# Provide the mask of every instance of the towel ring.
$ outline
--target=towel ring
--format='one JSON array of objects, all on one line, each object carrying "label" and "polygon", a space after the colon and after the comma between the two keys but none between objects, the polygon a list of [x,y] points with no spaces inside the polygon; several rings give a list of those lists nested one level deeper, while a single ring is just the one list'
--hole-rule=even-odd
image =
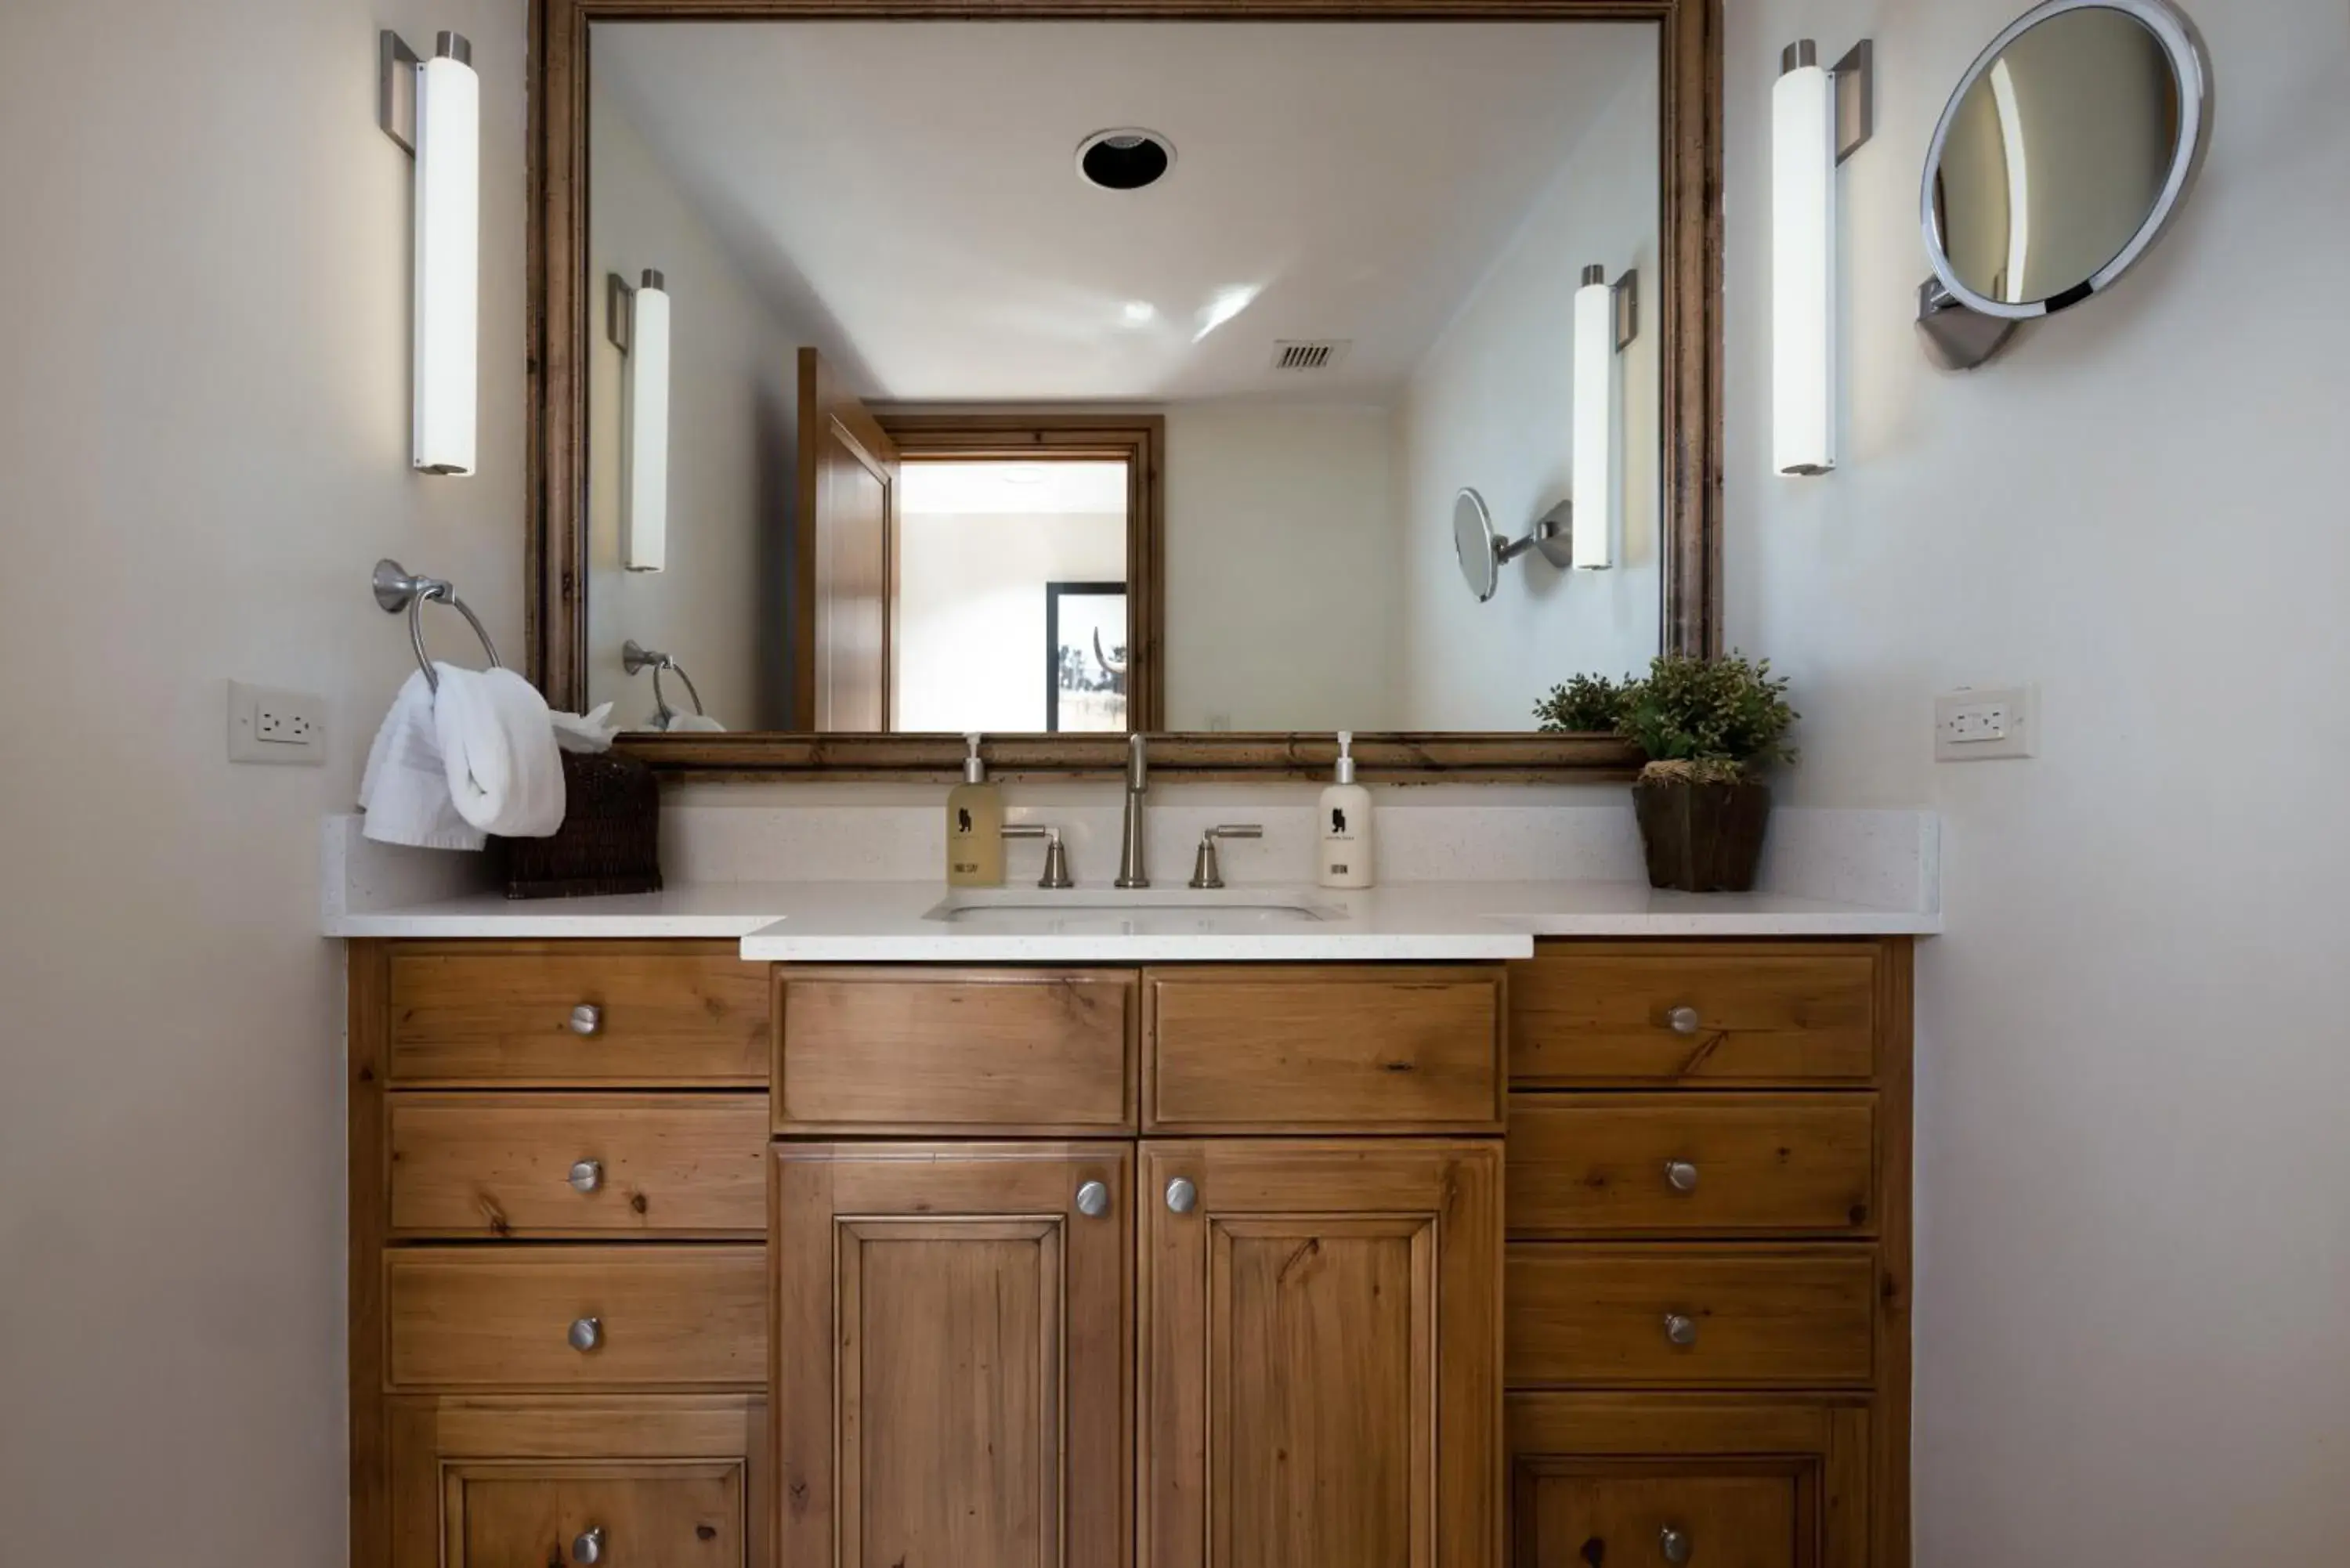
[{"label": "towel ring", "polygon": [[370,579],[376,602],[386,613],[396,614],[404,609],[409,612],[409,628],[415,656],[431,689],[437,692],[438,680],[427,649],[421,628],[421,611],[425,603],[437,600],[456,609],[471,627],[483,646],[490,669],[503,668],[497,651],[480,618],[456,594],[451,582],[410,573],[396,561],[387,558],[378,561]]},{"label": "towel ring", "polygon": [[666,670],[676,673],[685,686],[693,703],[697,716],[706,716],[706,711],[690,677],[670,653],[646,649],[631,638],[623,644],[622,656],[623,670],[631,677],[649,668],[653,671],[652,682],[659,720],[665,732],[676,715],[668,704],[660,684],[661,673]]}]

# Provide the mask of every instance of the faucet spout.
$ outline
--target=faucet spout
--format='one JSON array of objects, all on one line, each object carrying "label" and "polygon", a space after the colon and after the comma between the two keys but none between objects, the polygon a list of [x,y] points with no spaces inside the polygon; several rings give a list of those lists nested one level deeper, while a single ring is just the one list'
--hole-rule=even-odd
[{"label": "faucet spout", "polygon": [[1145,735],[1138,731],[1129,736],[1119,872],[1114,885],[1120,889],[1149,888],[1149,883],[1147,866],[1145,805],[1149,777]]}]

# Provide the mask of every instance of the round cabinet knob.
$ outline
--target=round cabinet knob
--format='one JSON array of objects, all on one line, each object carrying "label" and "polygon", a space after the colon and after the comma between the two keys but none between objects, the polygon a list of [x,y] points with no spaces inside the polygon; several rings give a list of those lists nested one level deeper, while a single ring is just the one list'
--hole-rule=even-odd
[{"label": "round cabinet knob", "polygon": [[568,1026],[575,1034],[584,1037],[590,1037],[600,1033],[603,1020],[600,1006],[591,1003],[582,1003],[574,1007],[569,1014]]},{"label": "round cabinet knob", "polygon": [[1107,1214],[1110,1207],[1110,1193],[1107,1184],[1099,1180],[1088,1180],[1081,1185],[1076,1196],[1076,1205],[1079,1212],[1087,1217],[1098,1218]]},{"label": "round cabinet knob", "polygon": [[1684,1160],[1673,1160],[1667,1163],[1665,1168],[1666,1179],[1670,1188],[1678,1193],[1688,1194],[1695,1191],[1699,1183],[1699,1168],[1694,1163]]},{"label": "round cabinet knob", "polygon": [[1679,1565],[1690,1563],[1692,1547],[1690,1538],[1686,1532],[1668,1525],[1661,1531],[1659,1538],[1659,1550],[1664,1561],[1669,1564]]},{"label": "round cabinet knob", "polygon": [[1666,1014],[1667,1026],[1674,1033],[1684,1035],[1695,1035],[1700,1032],[1702,1023],[1701,1015],[1696,1007],[1683,1005],[1671,1008]]},{"label": "round cabinet knob", "polygon": [[1695,1345],[1698,1336],[1698,1326],[1694,1318],[1682,1314],[1667,1314],[1663,1320],[1664,1332],[1670,1344],[1683,1347]]},{"label": "round cabinet knob", "polygon": [[1193,1182],[1187,1179],[1176,1178],[1168,1184],[1165,1195],[1166,1205],[1170,1211],[1180,1214],[1188,1214],[1195,1209],[1198,1199],[1197,1189]]},{"label": "round cabinet knob", "polygon": [[602,1559],[605,1542],[604,1527],[595,1525],[577,1535],[571,1545],[574,1563],[584,1565],[598,1563]]},{"label": "round cabinet knob", "polygon": [[587,1316],[574,1320],[568,1329],[567,1338],[571,1347],[583,1354],[594,1351],[600,1346],[602,1339],[600,1318],[594,1316]]},{"label": "round cabinet knob", "polygon": [[601,1161],[590,1158],[577,1161],[569,1168],[568,1184],[577,1191],[583,1194],[593,1193],[600,1188],[604,1179],[604,1168]]}]

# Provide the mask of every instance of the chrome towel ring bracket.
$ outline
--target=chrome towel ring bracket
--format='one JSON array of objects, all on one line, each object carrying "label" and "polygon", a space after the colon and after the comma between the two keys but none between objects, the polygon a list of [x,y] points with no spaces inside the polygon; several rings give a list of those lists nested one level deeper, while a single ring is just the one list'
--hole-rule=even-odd
[{"label": "chrome towel ring bracket", "polygon": [[463,617],[481,642],[491,669],[502,668],[497,651],[481,620],[458,597],[450,582],[410,573],[397,562],[387,557],[376,563],[371,580],[376,603],[389,614],[408,610],[411,643],[417,660],[432,689],[437,691],[438,680],[422,634],[421,611],[425,603],[435,600],[447,604]]},{"label": "chrome towel ring bracket", "polygon": [[671,653],[645,649],[631,638],[623,644],[622,656],[623,670],[631,677],[649,668],[653,671],[652,684],[659,722],[665,731],[676,714],[668,703],[661,687],[661,676],[664,671],[674,672],[684,684],[692,701],[697,716],[706,716],[706,711],[691,678]]}]

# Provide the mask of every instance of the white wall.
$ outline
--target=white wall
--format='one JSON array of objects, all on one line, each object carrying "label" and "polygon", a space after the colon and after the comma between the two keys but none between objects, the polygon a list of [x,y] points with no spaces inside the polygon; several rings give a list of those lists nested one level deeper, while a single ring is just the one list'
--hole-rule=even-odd
[{"label": "white wall", "polygon": [[[1997,362],[1967,377],[1932,371],[1913,340],[1919,166],[1935,116],[1976,50],[2021,8],[2018,0],[1743,0],[1728,7],[1728,616],[1730,634],[1794,677],[1804,758],[1782,786],[1797,805],[1936,805],[1945,815],[1947,935],[1921,948],[1916,1525],[1921,1568],[2096,1563],[2149,1568],[2340,1560],[2350,1528],[2344,1443],[2350,1428],[2350,1028],[2341,991],[2350,850],[2342,805],[2350,766],[2350,520],[2340,462],[2350,404],[2350,313],[2340,298],[2350,223],[2350,17],[2338,0],[2189,0],[2216,60],[2218,129],[2201,183],[2178,228],[2116,291],[2028,332]],[[1878,136],[1846,166],[1849,437],[1843,472],[1822,481],[1777,480],[1768,468],[1768,93],[1783,44],[1815,36],[1829,58],[1864,34],[1877,38]],[[2045,696],[2043,753],[2034,762],[1937,767],[1929,759],[1930,694],[1960,684],[2031,680]]]},{"label": "white wall", "polygon": [[1394,728],[1396,565],[1391,548],[1397,493],[1395,419],[1391,410],[1369,406],[1228,402],[1177,405],[1167,410],[1165,555],[1167,728],[1276,731]]},{"label": "white wall", "polygon": [[900,520],[898,728],[913,732],[980,730],[1002,734],[1045,730],[1045,585],[1051,581],[1124,581],[1128,520],[1123,512],[1094,514],[946,514],[909,512]]},{"label": "white wall", "polygon": [[[1405,479],[1399,517],[1399,727],[1412,729],[1531,729],[1534,702],[1576,672],[1618,673],[1645,668],[1659,645],[1659,421],[1655,291],[1659,285],[1658,101],[1656,75],[1636,73],[1585,135],[1505,251],[1413,375],[1400,417]],[[1480,492],[1497,527],[1515,540],[1572,490],[1574,299],[1586,264],[1604,264],[1611,281],[1637,266],[1643,293],[1641,331],[1622,357],[1624,505],[1615,567],[1604,572],[1560,570],[1534,554],[1504,566],[1494,598],[1481,604],[1461,581],[1451,525],[1455,495],[1465,485]]]},{"label": "white wall", "polygon": [[[712,714],[733,729],[785,728],[789,706],[785,573],[796,482],[797,348],[806,336],[763,300],[634,126],[619,94],[591,77],[590,296],[598,315],[589,340],[589,687],[592,701],[617,700],[616,715],[628,722],[649,722],[655,711],[649,673],[629,678],[619,653],[628,638],[677,657]],[[668,566],[660,573],[629,572],[621,566],[625,358],[601,329],[606,275],[616,272],[634,284],[647,267],[661,271],[673,304]],[[690,709],[687,695],[672,680],[665,684],[673,708]]]},{"label": "white wall", "polygon": [[[0,248],[0,296],[16,302],[0,365],[0,659],[14,677],[0,755],[0,1558],[26,1568],[171,1559],[193,1568],[321,1568],[346,1554],[341,954],[318,936],[317,820],[350,804],[366,741],[411,664],[402,626],[373,607],[365,580],[379,555],[452,578],[518,659],[523,566],[525,6],[517,0],[16,0],[0,10],[0,179],[11,242]],[[409,472],[409,161],[373,123],[379,24],[429,49],[437,27],[468,34],[484,85],[481,472],[467,480]],[[224,756],[226,678],[307,688],[329,701],[328,767],[231,767]],[[460,622],[434,612],[452,654],[470,641]]]}]

